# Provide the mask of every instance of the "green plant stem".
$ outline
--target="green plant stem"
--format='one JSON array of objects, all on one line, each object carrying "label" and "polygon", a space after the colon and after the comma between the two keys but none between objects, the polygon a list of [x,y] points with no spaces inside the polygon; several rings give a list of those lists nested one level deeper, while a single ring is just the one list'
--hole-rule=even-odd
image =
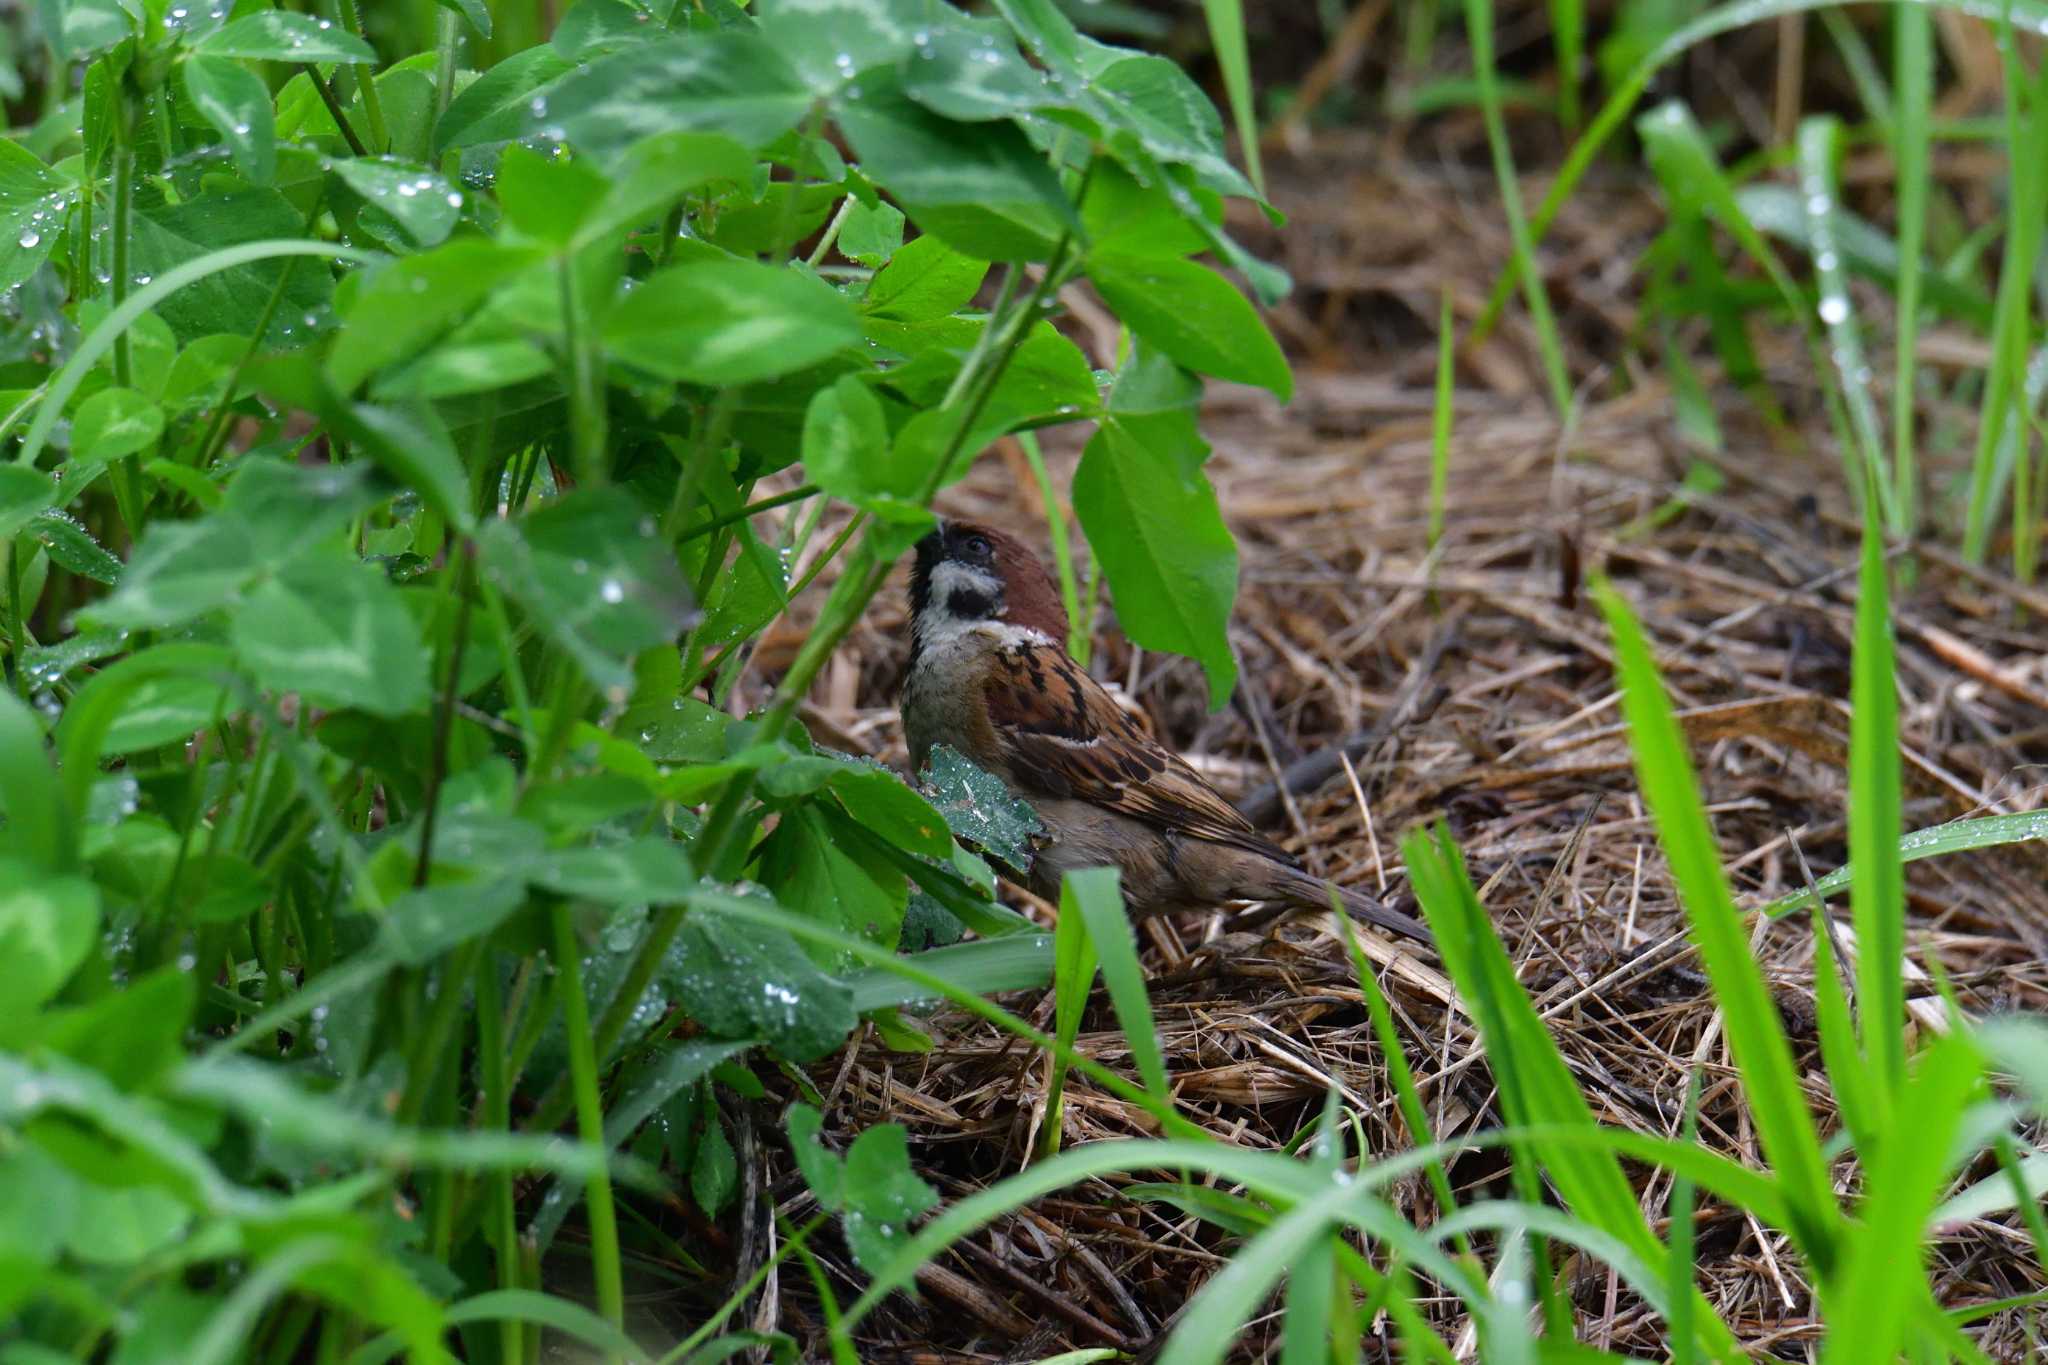
[{"label": "green plant stem", "polygon": [[[356,77],[375,150],[380,154],[389,152],[391,144],[376,83],[374,70],[362,70]],[[367,45],[369,40],[361,19],[356,0],[336,0],[347,29]]]},{"label": "green plant stem", "polygon": [[676,539],[686,541],[714,532],[747,520],[758,514],[815,496],[821,491],[817,485],[808,483],[748,504],[730,513],[686,527]]},{"label": "green plant stem", "polygon": [[440,974],[440,988],[409,1051],[406,1084],[394,1119],[400,1126],[416,1126],[430,1099],[436,1093],[437,1081],[444,1068],[448,1047],[454,1036],[459,1011],[465,997],[465,988],[484,940],[475,937],[461,944],[447,959]]},{"label": "green plant stem", "polygon": [[1525,214],[1501,108],[1493,45],[1493,7],[1489,0],[1466,0],[1465,7],[1474,73],[1479,89],[1482,113],[1512,245],[1512,258],[1519,269],[1525,299],[1536,334],[1547,386],[1558,419],[1564,422],[1571,408],[1572,392],[1560,338],[1535,256],[1536,241]]},{"label": "green plant stem", "polygon": [[806,260],[806,264],[815,269],[828,255],[853,207],[858,201],[850,194],[843,199]]},{"label": "green plant stem", "polygon": [[361,139],[354,129],[330,84],[321,74],[315,65],[308,63],[303,68],[314,88],[353,154],[358,157],[365,157],[370,154]]},{"label": "green plant stem", "polygon": [[1897,88],[1897,116],[1894,122],[1894,149],[1898,194],[1898,262],[1892,426],[1895,534],[1910,537],[1917,532],[1919,522],[1915,382],[1923,255],[1929,194],[1929,111],[1932,87],[1931,18],[1919,4],[1901,4],[1894,11],[1895,84]]},{"label": "green plant stem", "polygon": [[[554,942],[578,1127],[582,1141],[596,1150],[604,1151],[603,1112],[598,1083],[597,1052],[593,1046],[587,1000],[582,981],[580,950],[567,906],[559,903],[552,910]],[[600,1312],[615,1326],[623,1326],[623,1286],[617,1224],[609,1170],[601,1163],[591,1173],[586,1192],[593,1264]]]},{"label": "green plant stem", "polygon": [[[116,310],[125,302],[130,284],[130,242],[135,171],[135,110],[131,92],[125,80],[117,84],[113,112],[114,136],[113,199],[112,221],[109,225],[112,256],[111,300]],[[142,493],[134,456],[125,456],[116,462],[114,472],[116,499],[131,540],[139,537],[142,530]],[[113,340],[113,381],[121,387],[133,387],[131,344],[126,327]]]},{"label": "green plant stem", "polygon": [[416,889],[428,886],[441,787],[446,778],[455,707],[460,693],[460,678],[469,635],[472,606],[471,582],[475,575],[475,542],[464,538],[458,551],[460,561],[452,580],[456,603],[456,621],[448,660],[446,681],[436,718],[414,880]]},{"label": "green plant stem", "polygon": [[435,95],[435,108],[437,116],[446,111],[452,99],[454,81],[457,69],[463,22],[452,7],[442,5],[437,12]]},{"label": "green plant stem", "polygon": [[[475,986],[478,1056],[482,1094],[482,1128],[498,1134],[510,1133],[510,1087],[508,1081],[501,995],[494,956],[486,951],[477,960]],[[508,1169],[497,1168],[488,1176],[490,1232],[500,1290],[519,1289],[513,1173]],[[502,1365],[523,1365],[523,1335],[517,1323],[507,1320],[501,1323],[500,1348]]]},{"label": "green plant stem", "polygon": [[607,421],[601,364],[583,309],[573,256],[564,255],[556,263],[564,325],[564,342],[571,370],[569,394],[572,456],[579,485],[595,487],[605,483],[607,472],[604,456]]}]

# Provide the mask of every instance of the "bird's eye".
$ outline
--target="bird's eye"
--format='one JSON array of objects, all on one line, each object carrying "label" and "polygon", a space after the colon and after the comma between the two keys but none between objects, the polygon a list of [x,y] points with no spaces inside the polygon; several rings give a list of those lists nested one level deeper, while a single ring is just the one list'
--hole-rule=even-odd
[{"label": "bird's eye", "polygon": [[964,544],[965,550],[971,555],[978,558],[989,558],[992,554],[992,546],[988,539],[984,536],[978,534],[968,537]]}]

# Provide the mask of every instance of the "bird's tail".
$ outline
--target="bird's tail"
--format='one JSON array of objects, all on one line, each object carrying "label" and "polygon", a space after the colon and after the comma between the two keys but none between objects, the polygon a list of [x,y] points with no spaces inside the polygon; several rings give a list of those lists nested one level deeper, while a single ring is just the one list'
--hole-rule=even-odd
[{"label": "bird's tail", "polygon": [[1371,896],[1343,887],[1303,871],[1295,871],[1280,888],[1285,898],[1307,909],[1330,910],[1333,894],[1343,909],[1353,918],[1404,936],[1423,944],[1433,946],[1434,940],[1428,928],[1417,920],[1390,908]]}]

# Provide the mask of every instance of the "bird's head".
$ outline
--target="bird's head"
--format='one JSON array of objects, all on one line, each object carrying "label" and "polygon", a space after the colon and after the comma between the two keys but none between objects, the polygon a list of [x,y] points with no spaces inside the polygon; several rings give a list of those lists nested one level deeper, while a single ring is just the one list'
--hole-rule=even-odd
[{"label": "bird's head", "polygon": [[912,627],[919,650],[984,623],[992,622],[1063,644],[1068,630],[1067,615],[1052,577],[1042,561],[1017,538],[982,523],[942,519],[937,528],[917,543],[911,578]]}]

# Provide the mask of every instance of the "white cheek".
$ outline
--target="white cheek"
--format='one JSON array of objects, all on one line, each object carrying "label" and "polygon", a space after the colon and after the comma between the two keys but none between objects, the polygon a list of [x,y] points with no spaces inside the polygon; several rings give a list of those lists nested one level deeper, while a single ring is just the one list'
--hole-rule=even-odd
[{"label": "white cheek", "polygon": [[941,606],[955,589],[967,588],[981,595],[1000,598],[1001,583],[993,573],[949,559],[935,566],[931,575],[932,602]]}]

